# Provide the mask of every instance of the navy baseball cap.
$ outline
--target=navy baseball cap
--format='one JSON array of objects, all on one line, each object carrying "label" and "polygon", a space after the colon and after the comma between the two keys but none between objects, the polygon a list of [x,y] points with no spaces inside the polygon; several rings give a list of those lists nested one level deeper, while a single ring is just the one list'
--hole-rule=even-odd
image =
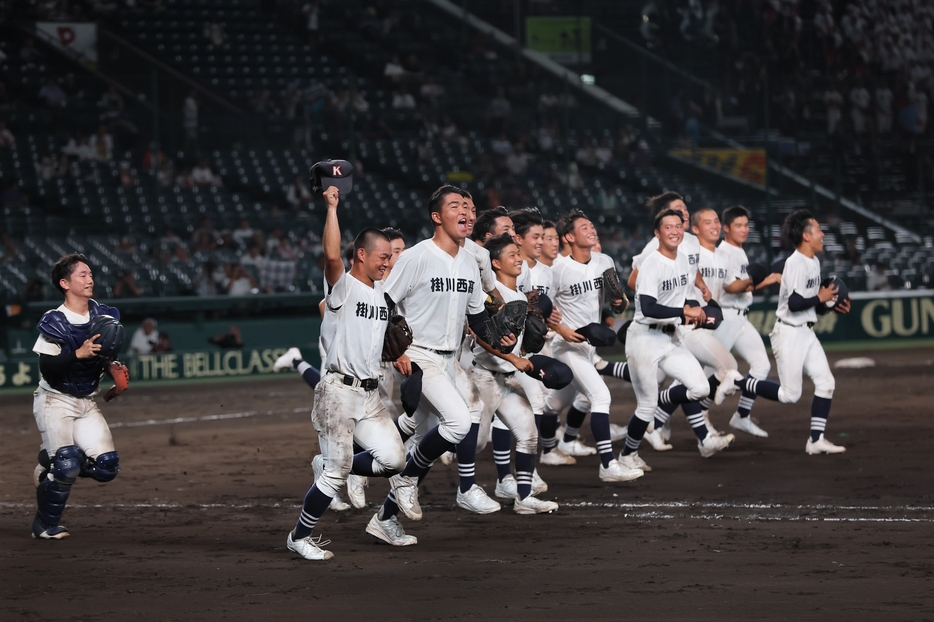
[{"label": "navy baseball cap", "polygon": [[547,320],[551,315],[553,311],[553,303],[547,295],[543,293],[539,293],[538,298],[538,306],[542,313],[543,317]]},{"label": "navy baseball cap", "polygon": [[349,194],[353,188],[353,167],[347,160],[326,160],[314,164],[310,170],[310,181],[313,191],[323,191],[331,187],[337,187],[341,195]]},{"label": "navy baseball cap", "polygon": [[422,391],[422,382],[423,372],[416,363],[412,363],[412,374],[408,377],[404,379],[400,385],[400,396],[404,411],[411,416],[417,409],[419,404]]},{"label": "navy baseball cap", "polygon": [[597,323],[592,323],[575,331],[586,338],[589,343],[596,347],[608,347],[616,344],[616,333],[606,325]]},{"label": "navy baseball cap", "polygon": [[752,281],[754,286],[758,286],[769,274],[769,268],[768,268],[762,264],[756,263],[750,263],[747,267],[747,274]]},{"label": "navy baseball cap", "polygon": [[536,354],[529,357],[529,360],[534,366],[533,370],[526,372],[528,376],[541,381],[546,388],[559,390],[570,384],[573,379],[573,373],[569,366],[562,362],[550,357]]},{"label": "navy baseball cap", "polygon": [[711,299],[703,309],[706,316],[706,322],[698,327],[701,328],[705,328],[713,330],[719,327],[723,320],[723,313],[721,307],[715,300]]}]

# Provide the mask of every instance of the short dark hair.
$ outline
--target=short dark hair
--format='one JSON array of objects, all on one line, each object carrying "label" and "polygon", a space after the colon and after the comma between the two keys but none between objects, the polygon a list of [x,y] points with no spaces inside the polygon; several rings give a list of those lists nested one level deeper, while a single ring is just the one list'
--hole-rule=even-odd
[{"label": "short dark hair", "polygon": [[436,189],[429,199],[428,206],[429,215],[436,212],[439,212],[445,196],[452,193],[462,197],[467,198],[465,191],[458,187],[447,184]]},{"label": "short dark hair", "polygon": [[472,239],[476,241],[483,241],[488,234],[492,234],[496,226],[497,219],[502,218],[509,218],[509,214],[505,208],[498,207],[481,212],[478,216],[471,235]]},{"label": "short dark hair", "polygon": [[748,209],[741,205],[737,205],[726,208],[722,213],[721,218],[721,224],[725,226],[731,225],[734,220],[741,217],[746,217],[749,221],[751,218],[750,213]]},{"label": "short dark hair", "polygon": [[362,230],[356,237],[353,243],[352,252],[355,258],[359,249],[364,249],[367,253],[371,252],[378,241],[384,241],[388,243],[391,241],[388,235],[380,229],[370,227]]},{"label": "short dark hair", "polygon": [[658,232],[661,225],[661,222],[665,217],[674,216],[678,217],[679,221],[683,223],[683,218],[681,212],[671,209],[664,209],[655,216],[653,223],[653,230]]},{"label": "short dark hair", "polygon": [[806,209],[800,209],[790,214],[784,222],[782,230],[784,236],[792,245],[796,247],[800,245],[803,239],[803,234],[807,228],[810,220],[816,220],[812,212]]},{"label": "short dark hair", "polygon": [[382,229],[382,231],[388,238],[390,242],[400,239],[404,239],[403,233],[399,230],[392,227],[387,227]]},{"label": "short dark hair", "polygon": [[505,233],[500,235],[491,237],[486,243],[484,247],[489,251],[491,260],[499,260],[500,257],[504,249],[511,244],[516,245],[514,238],[508,234]]},{"label": "short dark hair", "polygon": [[691,217],[691,226],[698,226],[698,222],[700,219],[699,215],[707,211],[711,211],[718,217],[719,217],[714,209],[709,207],[704,207],[695,212]]},{"label": "short dark hair", "polygon": [[542,223],[543,229],[554,228],[556,229],[556,226],[554,222],[550,220],[544,220]]},{"label": "short dark hair", "polygon": [[59,258],[53,265],[51,271],[51,280],[53,285],[63,294],[65,294],[65,289],[61,287],[60,282],[62,279],[69,280],[78,263],[84,263],[90,267],[90,263],[85,255],[78,253],[72,253]]},{"label": "short dark hair", "polygon": [[564,237],[574,231],[576,221],[583,218],[589,220],[589,218],[582,212],[578,210],[573,211],[568,213],[559,218],[556,229],[560,239],[564,242]]},{"label": "short dark hair", "polygon": [[660,194],[647,199],[646,206],[652,216],[656,215],[662,211],[669,208],[670,203],[676,200],[684,201],[683,196],[676,192],[667,190]]},{"label": "short dark hair", "polygon": [[543,224],[541,216],[537,209],[534,211],[527,209],[511,211],[509,215],[513,222],[514,229],[517,235],[524,237],[530,230],[534,226]]}]

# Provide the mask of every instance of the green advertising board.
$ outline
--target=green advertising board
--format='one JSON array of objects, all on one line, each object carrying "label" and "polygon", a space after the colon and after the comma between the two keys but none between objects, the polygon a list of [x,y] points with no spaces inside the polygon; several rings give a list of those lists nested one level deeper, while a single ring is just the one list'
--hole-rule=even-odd
[{"label": "green advertising board", "polygon": [[525,23],[526,47],[530,50],[544,54],[559,63],[572,64],[591,63],[591,21],[589,17],[527,17]]}]

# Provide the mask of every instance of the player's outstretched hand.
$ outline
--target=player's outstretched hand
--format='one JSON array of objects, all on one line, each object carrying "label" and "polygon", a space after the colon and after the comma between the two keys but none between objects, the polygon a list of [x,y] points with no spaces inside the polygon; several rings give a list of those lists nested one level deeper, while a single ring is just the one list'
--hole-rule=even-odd
[{"label": "player's outstretched hand", "polygon": [[513,356],[509,361],[516,367],[519,372],[524,373],[534,370],[534,366],[530,360],[521,357]]},{"label": "player's outstretched hand", "polygon": [[337,187],[332,186],[323,192],[323,196],[325,197],[328,209],[336,208],[339,202],[339,191]]},{"label": "player's outstretched hand", "polygon": [[702,325],[706,320],[706,315],[701,307],[692,307],[685,304],[684,311],[685,324]]},{"label": "player's outstretched hand", "polygon": [[554,326],[555,331],[563,338],[570,343],[583,343],[586,339],[584,336],[571,329],[561,324]]},{"label": "player's outstretched hand", "polygon": [[412,366],[411,361],[407,355],[403,354],[393,363],[393,367],[401,374],[407,377],[412,374]]},{"label": "player's outstretched hand", "polygon": [[95,340],[100,337],[100,334],[95,334],[84,342],[81,347],[76,350],[76,357],[79,359],[85,359],[97,356],[103,345],[95,343]]},{"label": "player's outstretched hand", "polygon": [[851,301],[849,297],[848,297],[842,301],[838,301],[838,302],[833,309],[834,312],[838,314],[845,314],[849,312],[851,308]]}]

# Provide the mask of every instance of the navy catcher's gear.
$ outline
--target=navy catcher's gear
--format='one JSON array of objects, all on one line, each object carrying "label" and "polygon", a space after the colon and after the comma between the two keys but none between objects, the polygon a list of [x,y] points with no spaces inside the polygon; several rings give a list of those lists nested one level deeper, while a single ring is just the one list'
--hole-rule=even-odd
[{"label": "navy catcher's gear", "polygon": [[66,446],[58,449],[51,461],[50,475],[40,482],[37,491],[38,518],[44,527],[53,527],[59,525],[71,488],[81,471],[81,453],[76,446]]},{"label": "navy catcher's gear", "polygon": [[109,360],[115,360],[119,355],[123,347],[125,332],[123,325],[115,318],[111,315],[101,314],[92,319],[88,330],[89,336],[100,335],[95,341],[95,343],[101,345],[101,350],[97,353],[99,357]]},{"label": "navy catcher's gear", "polygon": [[[76,352],[88,338],[97,333],[88,332],[94,320],[98,315],[107,315],[119,320],[120,314],[118,309],[89,300],[90,323],[83,325],[72,325],[61,311],[54,310],[46,312],[39,321],[37,328],[44,338],[61,346],[63,354]],[[45,378],[51,387],[60,392],[79,397],[91,395],[97,388],[106,361],[98,356],[85,359],[79,359],[64,373]]]},{"label": "navy catcher's gear", "polygon": [[88,477],[100,482],[108,482],[113,480],[119,472],[119,460],[117,451],[113,451],[98,455],[96,459],[85,456],[81,451],[81,468],[80,477]]}]

